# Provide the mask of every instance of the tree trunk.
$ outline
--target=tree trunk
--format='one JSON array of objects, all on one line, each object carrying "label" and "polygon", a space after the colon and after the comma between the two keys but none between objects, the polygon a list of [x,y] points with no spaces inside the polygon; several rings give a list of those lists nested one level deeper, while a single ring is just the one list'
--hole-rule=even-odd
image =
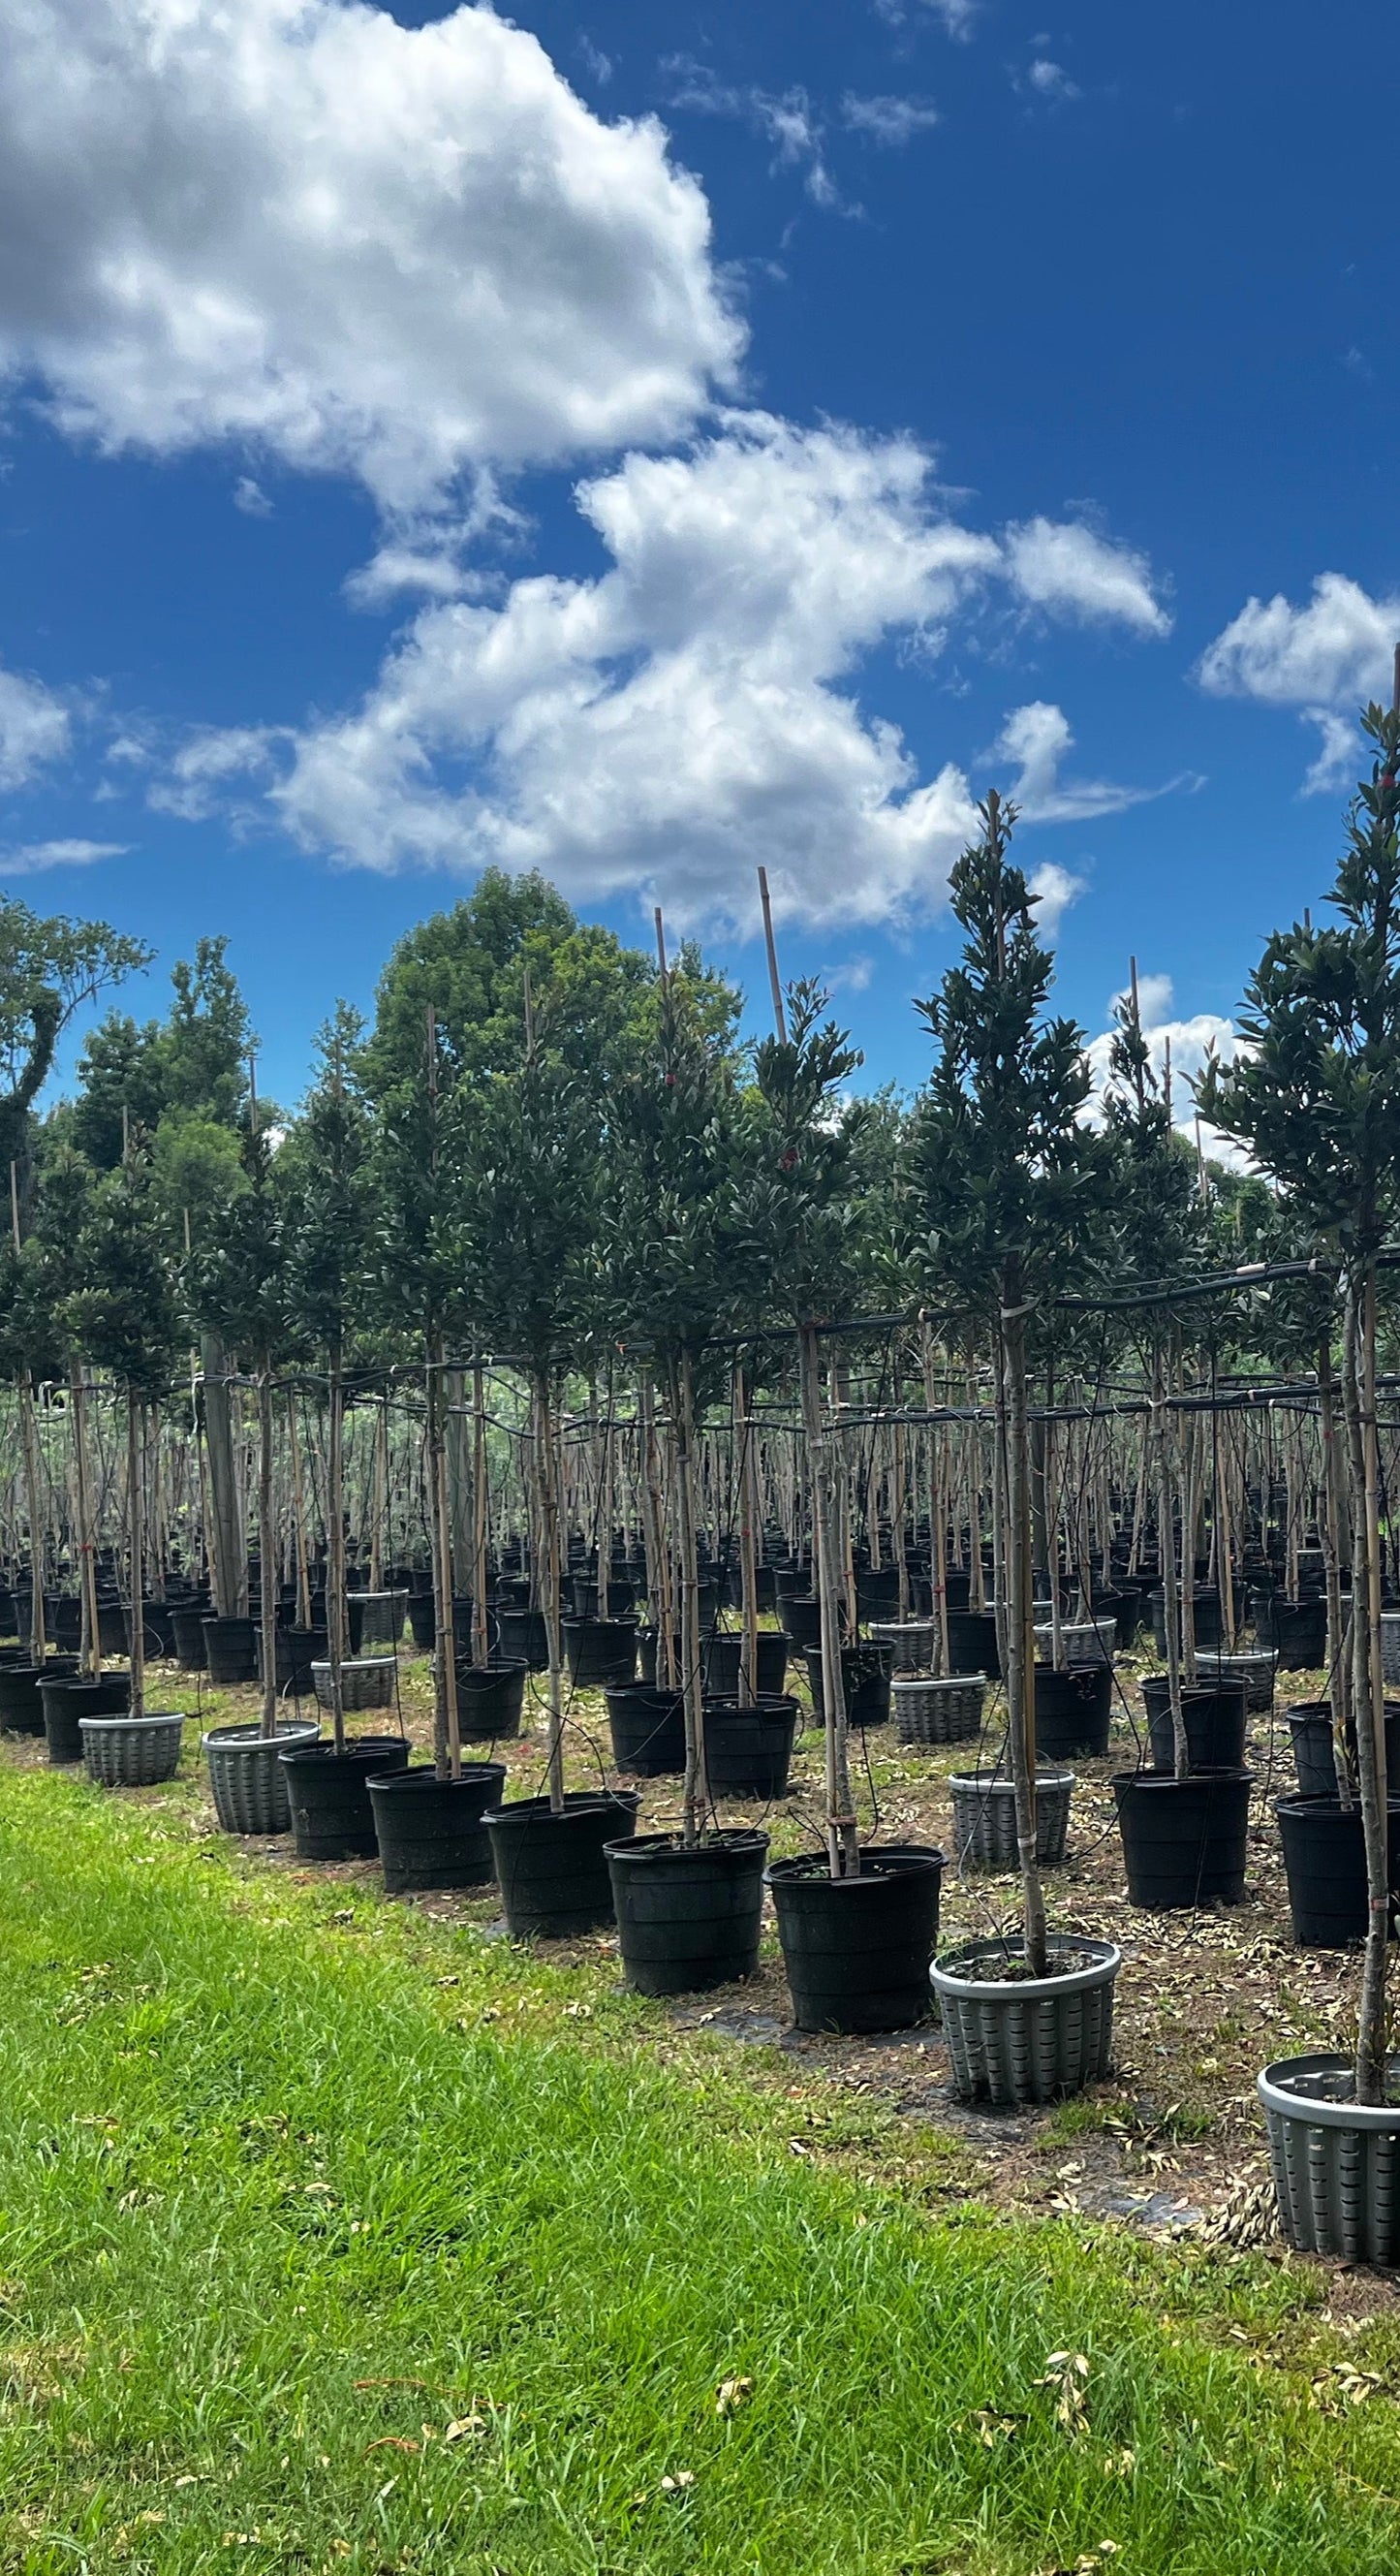
[{"label": "tree trunk", "polygon": [[32,1590],[30,1632],[31,1659],[36,1666],[43,1666],[47,1649],[44,1602],[45,1550],[41,1515],[39,1463],[31,1384],[27,1375],[20,1376],[18,1386],[27,1512],[29,1524],[29,1550]]},{"label": "tree trunk", "polygon": [[143,1595],[144,1507],[141,1404],[136,1394],[129,1387],[127,1398],[127,1509],[130,1564],[130,1628],[129,1641],[130,1713],[133,1719],[141,1719],[145,1711],[144,1599]]},{"label": "tree trunk", "polygon": [[80,1363],[74,1359],[70,1369],[70,1398],[73,1420],[80,1584],[82,1605],[82,1639],[81,1670],[95,1676],[101,1669],[100,1622],[97,1591],[87,1432],[86,1398]]},{"label": "tree trunk", "polygon": [[211,1548],[215,1609],[220,1617],[246,1616],[248,1597],[247,1562],[239,1504],[234,1444],[232,1392],[228,1382],[229,1360],[224,1344],[216,1334],[201,1336],[203,1414],[212,1515]]},{"label": "tree trunk", "polygon": [[561,1569],[558,1495],[551,1390],[547,1373],[538,1374],[535,1383],[535,1448],[543,1581],[543,1610],[547,1636],[549,1725],[548,1769],[551,1812],[564,1813],[563,1698],[561,1643]]},{"label": "tree trunk", "polygon": [[449,1469],[443,1419],[444,1379],[441,1336],[429,1335],[425,1375],[428,1446],[428,1492],[434,1610],[434,1765],[438,1779],[459,1778],[461,1770],[460,1722],[457,1693],[454,1592]]},{"label": "tree trunk", "polygon": [[686,1756],[683,1799],[683,1842],[687,1851],[698,1847],[708,1806],[704,1753],[703,1703],[694,1458],[695,1431],[693,1382],[689,1354],[683,1354],[672,1372],[672,1408],[676,1439],[676,1482],[681,1594],[681,1624],[685,1750]]},{"label": "tree trunk", "polygon": [[840,1603],[843,1588],[837,1562],[831,1511],[830,1433],[823,1412],[817,1327],[804,1324],[800,1338],[801,1390],[810,1468],[814,1569],[819,1604],[824,1712],[826,1819],[830,1871],[833,1878],[859,1875],[858,1827],[850,1778],[848,1728],[841,1655]]},{"label": "tree trunk", "polygon": [[342,1666],[347,1643],[344,1508],[344,1401],[341,1351],[338,1344],[330,1358],[327,1469],[327,1571],[326,1594],[329,1674],[332,1702],[333,1738],[336,1752],[344,1752],[346,1742]]},{"label": "tree trunk", "polygon": [[1389,1900],[1386,1756],[1380,1664],[1380,1576],[1374,1370],[1374,1271],[1348,1271],[1345,1288],[1343,1382],[1352,1526],[1352,1587],[1353,1685],[1358,1777],[1367,1867],[1368,1925],[1363,1961],[1355,2068],[1355,2097],[1360,2104],[1386,2100],[1386,1989],[1388,1962]]},{"label": "tree trunk", "polygon": [[1014,1790],[1018,1850],[1022,1885],[1025,1958],[1033,1977],[1047,1974],[1046,1916],[1037,1850],[1034,1648],[1031,1555],[1031,1510],[1025,1352],[1025,1310],[1018,1264],[1008,1264],[1004,1274],[1000,1322],[1002,1364],[998,1382],[999,1440],[1005,1455],[1005,1583],[999,1570],[996,1590],[1007,1593],[1007,1644],[1008,1746]]},{"label": "tree trunk", "polygon": [[266,1350],[259,1355],[258,1376],[259,1463],[258,1482],[258,1520],[262,1681],[261,1729],[265,1739],[276,1734],[277,1692],[277,1566],[273,1500],[274,1424],[271,1358]]},{"label": "tree trunk", "polygon": [[1344,1809],[1352,1808],[1354,1755],[1351,1719],[1350,1663],[1346,1649],[1347,1631],[1343,1615],[1341,1585],[1340,1470],[1337,1447],[1330,1333],[1320,1343],[1318,1362],[1319,1405],[1324,1505],[1323,1536],[1327,1608],[1326,1659],[1334,1745],[1334,1764],[1340,1801]]},{"label": "tree trunk", "polygon": [[1151,1437],[1156,1453],[1158,1476],[1159,1569],[1163,1593],[1163,1629],[1168,1675],[1175,1777],[1185,1779],[1190,1772],[1189,1751],[1181,1699],[1181,1684],[1173,1488],[1163,1381],[1163,1362],[1160,1348],[1154,1345],[1152,1361],[1152,1396]]},{"label": "tree trunk", "polygon": [[736,1363],[733,1380],[733,1408],[741,1445],[739,1481],[743,1639],[740,1662],[740,1702],[751,1705],[758,1700],[758,1653],[759,1619],[757,1599],[758,1577],[760,1500],[754,1422],[750,1408],[746,1377],[742,1363]]}]

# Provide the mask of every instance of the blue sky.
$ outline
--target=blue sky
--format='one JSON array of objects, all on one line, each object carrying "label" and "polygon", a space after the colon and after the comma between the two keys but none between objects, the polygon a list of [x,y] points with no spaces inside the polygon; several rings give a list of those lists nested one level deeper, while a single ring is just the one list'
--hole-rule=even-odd
[{"label": "blue sky", "polygon": [[365,1006],[392,939],[469,884],[484,857],[544,865],[582,912],[646,940],[654,898],[764,1001],[751,872],[765,858],[778,893],[784,970],[830,972],[875,1079],[918,1080],[925,1049],[907,999],[932,987],[953,946],[939,891],[979,792],[1021,783],[1024,857],[1058,922],[1062,1000],[1096,1033],[1135,952],[1156,1022],[1188,1066],[1225,1026],[1263,935],[1324,891],[1337,849],[1357,699],[1385,687],[1400,581],[1385,513],[1396,389],[1385,270],[1392,211],[1371,98],[1388,22],[1376,6],[1071,10],[1058,17],[1005,0],[749,0],[745,7],[539,0],[507,17],[210,0],[0,0],[10,74],[0,104],[0,466],[0,885],[44,909],[98,912],[159,948],[148,1004],[200,931],[225,931],[262,1040],[266,1086],[296,1096],[315,1027],[341,993]]}]

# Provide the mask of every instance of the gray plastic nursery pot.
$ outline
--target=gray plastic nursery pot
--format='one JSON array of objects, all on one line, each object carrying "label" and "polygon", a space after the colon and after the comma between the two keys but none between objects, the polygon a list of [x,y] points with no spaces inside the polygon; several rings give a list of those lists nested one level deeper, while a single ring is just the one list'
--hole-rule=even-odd
[{"label": "gray plastic nursery pot", "polygon": [[[1400,2263],[1400,2100],[1372,2107],[1351,2101],[1352,2068],[1349,2060],[1326,2052],[1277,2062],[1260,2073],[1256,2087],[1264,2111],[1281,2231],[1293,2249],[1389,2267]],[[1400,2060],[1389,2061],[1390,2089],[1400,2087]]]},{"label": "gray plastic nursery pot", "polygon": [[1050,1935],[1046,1946],[1065,1971],[1042,1979],[999,1977],[975,1971],[1025,1958],[1022,1939],[973,1941],[935,1960],[931,1972],[932,1989],[942,2012],[956,2092],[965,2101],[984,2101],[1007,2108],[1073,2093],[1106,2076],[1111,2066],[1114,1986],[1122,1955],[1113,1943],[1068,1935]]},{"label": "gray plastic nursery pot", "polygon": [[241,1835],[276,1835],[291,1830],[291,1814],[286,1777],[279,1758],[284,1751],[319,1740],[319,1725],[315,1722],[288,1723],[281,1723],[273,1736],[265,1737],[258,1722],[214,1728],[201,1737],[219,1828],[225,1832]]},{"label": "gray plastic nursery pot", "polygon": [[179,1764],[184,1719],[181,1713],[155,1712],[143,1715],[83,1716],[79,1724],[88,1779],[101,1786],[150,1786],[173,1779]]},{"label": "gray plastic nursery pot", "polygon": [[[1014,1780],[997,1770],[950,1776],[956,1864],[960,1867],[1007,1871],[1018,1867]],[[1057,1867],[1063,1865],[1076,1775],[1072,1770],[1043,1769],[1036,1774],[1037,1859],[1042,1866]]]}]

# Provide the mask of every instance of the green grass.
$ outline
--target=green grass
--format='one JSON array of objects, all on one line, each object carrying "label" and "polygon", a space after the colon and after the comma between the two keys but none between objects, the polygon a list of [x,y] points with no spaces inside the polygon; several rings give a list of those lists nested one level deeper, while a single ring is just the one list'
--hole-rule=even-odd
[{"label": "green grass", "polygon": [[[0,1766],[0,2566],[38,2576],[88,2569],[421,2571],[421,2576],[947,2576],[1112,2566],[1124,2576],[1390,2576],[1400,2560],[1400,2428],[1390,2399],[1319,2405],[1318,2276],[1293,2267],[1174,2254],[1067,2224],[1011,2224],[965,2203],[930,2217],[885,2185],[792,2152],[822,2129],[716,2042],[690,2041],[659,2063],[660,2013],[611,1995],[612,1971],[543,1964],[473,1930],[447,1933],[344,1882],[308,1884],[193,1845],[178,1798],[103,1799],[75,1780]],[[834,2134],[862,2150],[859,2108],[832,2101]],[[1051,2354],[1084,2355],[1068,2405]],[[736,2412],[715,2404],[727,2380],[752,2382]]]}]

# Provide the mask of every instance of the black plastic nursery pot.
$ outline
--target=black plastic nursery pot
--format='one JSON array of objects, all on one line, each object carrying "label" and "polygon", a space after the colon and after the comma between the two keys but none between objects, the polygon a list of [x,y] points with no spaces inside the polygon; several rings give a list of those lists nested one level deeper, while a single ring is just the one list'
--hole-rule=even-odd
[{"label": "black plastic nursery pot", "polygon": [[[1344,1810],[1336,1796],[1308,1797],[1300,1796],[1275,1800],[1284,1859],[1294,1942],[1300,1946],[1342,1947],[1365,1940],[1368,1914],[1364,1832],[1359,1804]],[[1388,1876],[1392,1899],[1392,1935],[1394,1931],[1394,1903],[1400,1880],[1400,1801],[1390,1801],[1387,1816]]]},{"label": "black plastic nursery pot", "polygon": [[[1331,1709],[1327,1701],[1299,1704],[1287,1711],[1299,1793],[1302,1798],[1337,1797],[1338,1791]],[[1400,1703],[1386,1701],[1384,1715],[1387,1777],[1400,1788]]]},{"label": "black plastic nursery pot", "polygon": [[929,1970],[937,1936],[943,1853],[934,1847],[889,1845],[861,1851],[859,1876],[832,1880],[825,1857],[806,1856],[770,1864],[765,1876],[773,1898],[796,2026],[802,2030],[856,2034],[909,2027],[926,2017],[931,2008]]},{"label": "black plastic nursery pot", "polygon": [[1129,1903],[1152,1910],[1189,1908],[1214,1902],[1233,1904],[1243,1901],[1249,1807],[1254,1775],[1239,1768],[1194,1773],[1181,1781],[1165,1770],[1118,1774],[1112,1780],[1124,1853]]},{"label": "black plastic nursery pot", "polygon": [[255,1628],[251,1618],[206,1616],[202,1622],[206,1666],[211,1682],[224,1686],[235,1686],[250,1682],[255,1678]]},{"label": "black plastic nursery pot", "polygon": [[635,1683],[609,1689],[605,1694],[615,1767],[625,1773],[643,1777],[683,1772],[685,1767],[684,1705],[682,1692]]},{"label": "black plastic nursery pot", "polygon": [[[889,1723],[894,1652],[891,1646],[865,1643],[841,1647],[842,1681],[848,1722],[854,1727],[865,1728]],[[816,1721],[824,1722],[823,1658],[819,1647],[807,1647],[805,1656]]]},{"label": "black plastic nursery pot", "polygon": [[891,1565],[878,1568],[864,1568],[857,1571],[856,1584],[858,1617],[862,1622],[890,1619],[898,1616],[899,1594],[899,1567]]},{"label": "black plastic nursery pot", "polygon": [[42,1679],[39,1689],[50,1765],[76,1764],[85,1758],[80,1725],[81,1718],[123,1715],[130,1707],[130,1678],[125,1674],[95,1679]]},{"label": "black plastic nursery pot", "polygon": [[364,1736],[350,1739],[342,1753],[330,1742],[310,1742],[281,1753],[297,1857],[328,1862],[375,1855],[377,1847],[374,1818],[368,1791],[369,1778],[406,1766],[409,1748],[400,1737]]},{"label": "black plastic nursery pot", "polygon": [[1105,1663],[1058,1671],[1051,1665],[1036,1664],[1034,1678],[1035,1737],[1038,1756],[1052,1761],[1076,1754],[1103,1755],[1108,1751],[1113,1685],[1112,1667]]},{"label": "black plastic nursery pot", "polygon": [[1000,1678],[1000,1662],[995,1614],[991,1611],[949,1610],[948,1623],[949,1673],[967,1675],[984,1674],[990,1679]]},{"label": "black plastic nursery pot", "polygon": [[1250,1591],[1249,1601],[1257,1641],[1272,1652],[1280,1669],[1317,1669],[1325,1661],[1327,1613],[1325,1597],[1311,1597],[1293,1601],[1263,1588]]},{"label": "black plastic nursery pot", "polygon": [[526,1607],[511,1608],[503,1607],[495,1613],[499,1653],[503,1662],[524,1661],[529,1671],[540,1672],[547,1669],[549,1660],[547,1625],[543,1611]]},{"label": "black plastic nursery pot", "polygon": [[[743,1639],[739,1634],[717,1633],[706,1640],[701,1651],[705,1694],[721,1700],[738,1699],[740,1691]],[[786,1680],[790,1640],[785,1632],[765,1631],[757,1636],[756,1696],[760,1699],[782,1696]]]},{"label": "black plastic nursery pot", "polygon": [[[1246,1688],[1242,1681],[1227,1681],[1207,1686],[1182,1686],[1181,1701],[1190,1766],[1194,1770],[1221,1770],[1238,1768],[1245,1758]],[[1153,1765],[1160,1771],[1174,1767],[1174,1743],[1168,1676],[1148,1676],[1143,1685]]]},{"label": "black plastic nursery pot", "polygon": [[463,1740],[494,1741],[518,1737],[521,1727],[529,1665],[523,1659],[480,1666],[459,1662],[455,1668],[459,1726]]},{"label": "black plastic nursery pot", "polygon": [[200,1606],[177,1606],[172,1613],[172,1629],[176,1661],[182,1670],[197,1671],[206,1669],[204,1626],[208,1611]]},{"label": "black plastic nursery pot", "polygon": [[703,1721],[707,1782],[714,1799],[777,1799],[785,1794],[800,1712],[798,1702],[788,1694],[747,1707],[731,1702],[705,1702]]},{"label": "black plastic nursery pot", "polygon": [[790,1593],[784,1597],[782,1604],[784,1627],[793,1645],[805,1650],[809,1646],[819,1646],[821,1637],[821,1606],[815,1593]]},{"label": "black plastic nursery pot", "polygon": [[415,1647],[422,1652],[431,1652],[436,1640],[436,1606],[432,1592],[414,1591],[410,1593],[408,1604],[408,1616],[411,1638]]},{"label": "black plastic nursery pot", "polygon": [[635,1677],[638,1621],[634,1618],[605,1621],[592,1619],[566,1618],[562,1622],[564,1648],[570,1677],[576,1688],[621,1686]]},{"label": "black plastic nursery pot", "polygon": [[566,1938],[613,1922],[612,1884],[605,1847],[632,1834],[640,1795],[634,1791],[568,1792],[562,1814],[553,1813],[547,1796],[512,1802],[488,1811],[485,1821],[508,1930],[514,1938]]},{"label": "black plastic nursery pot", "polygon": [[41,1686],[44,1682],[73,1678],[77,1672],[77,1658],[72,1656],[51,1656],[39,1667],[26,1661],[0,1666],[0,1729],[12,1733],[37,1736],[45,1733]]},{"label": "black plastic nursery pot", "polygon": [[759,1830],[744,1829],[710,1835],[690,1852],[672,1835],[633,1837],[609,1843],[606,1850],[622,1961],[628,1984],[643,1994],[658,1996],[703,1990],[752,1976],[757,1966],[768,1836]]},{"label": "black plastic nursery pot", "polygon": [[386,1893],[394,1894],[489,1884],[494,1874],[490,1840],[482,1820],[486,1809],[499,1801],[507,1777],[504,1763],[464,1764],[459,1779],[439,1779],[431,1765],[410,1764],[369,1778],[368,1791]]}]

